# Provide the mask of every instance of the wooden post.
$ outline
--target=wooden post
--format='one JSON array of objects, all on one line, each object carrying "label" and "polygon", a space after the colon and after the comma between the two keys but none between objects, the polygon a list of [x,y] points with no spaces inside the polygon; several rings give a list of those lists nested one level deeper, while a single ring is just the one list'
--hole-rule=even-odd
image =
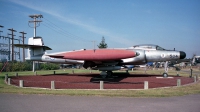
[{"label": "wooden post", "polygon": [[191,70],[190,74],[191,72],[190,77],[191,79],[192,77],[192,71],[194,70],[190,69]]},{"label": "wooden post", "polygon": [[194,81],[196,84],[197,79],[196,81],[197,77],[198,76],[194,76]]},{"label": "wooden post", "polygon": [[104,88],[104,81],[100,81],[100,90],[103,90]]},{"label": "wooden post", "polygon": [[181,86],[181,79],[177,79],[177,86]]},{"label": "wooden post", "polygon": [[55,89],[55,81],[51,81],[51,89]]},{"label": "wooden post", "polygon": [[5,82],[7,82],[8,78],[8,74],[6,74],[5,77]]},{"label": "wooden post", "polygon": [[19,86],[21,87],[25,86],[23,84],[23,80],[19,80]]},{"label": "wooden post", "polygon": [[8,85],[11,85],[10,80],[10,78],[8,78]]},{"label": "wooden post", "polygon": [[16,73],[16,77],[18,77],[18,73]]},{"label": "wooden post", "polygon": [[148,89],[149,88],[148,83],[148,81],[144,81],[144,89]]}]

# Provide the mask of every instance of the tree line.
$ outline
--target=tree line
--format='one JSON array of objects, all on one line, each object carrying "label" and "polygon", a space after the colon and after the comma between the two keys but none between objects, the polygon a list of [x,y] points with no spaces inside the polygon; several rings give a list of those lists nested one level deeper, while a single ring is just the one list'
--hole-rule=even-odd
[{"label": "tree line", "polygon": [[[0,70],[2,70],[2,68],[4,73],[5,72],[9,72],[22,71],[31,71],[33,67],[33,65],[32,61],[20,62],[14,61],[10,62],[12,61],[8,62],[7,65],[6,63],[7,62],[1,63],[0,64]],[[60,65],[59,64],[51,63],[40,63],[39,63],[37,68],[37,66],[35,67],[37,71],[38,70],[56,70],[60,68]],[[5,68],[4,65],[6,64],[6,65]],[[4,67],[4,68],[4,69],[3,68]]]}]

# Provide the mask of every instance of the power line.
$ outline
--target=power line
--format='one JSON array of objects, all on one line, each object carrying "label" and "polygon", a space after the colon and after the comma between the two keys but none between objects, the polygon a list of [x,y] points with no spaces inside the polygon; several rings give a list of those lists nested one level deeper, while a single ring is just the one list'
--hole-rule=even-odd
[{"label": "power line", "polygon": [[11,34],[8,34],[12,36],[11,40],[12,38],[12,61],[14,61],[14,36],[17,36],[13,34],[15,33],[13,32],[18,32],[12,28],[13,29],[7,29],[11,31]]},{"label": "power line", "polygon": [[[24,37],[24,34],[28,34],[24,32],[18,32],[22,34],[21,38],[22,36],[22,43],[24,46],[24,39],[27,37]],[[23,62],[25,62],[25,51],[23,47]]]},{"label": "power line", "polygon": [[91,42],[91,41],[77,36],[71,33],[70,33],[62,28],[58,26],[52,22],[48,20],[45,18],[44,19],[48,22],[43,22],[48,24],[46,25],[47,24],[42,24],[45,26],[57,32],[58,32],[58,33],[70,38],[75,39],[80,39],[87,42]]},{"label": "power line", "polygon": [[10,50],[10,40],[13,39],[8,36],[9,34],[7,32],[7,36],[2,37],[6,40],[7,38],[8,40],[8,49],[7,54],[8,56],[8,60],[10,60],[10,53],[11,55]]},{"label": "power line", "polygon": [[[63,28],[61,28],[52,22],[48,20],[45,18],[43,18],[52,24],[49,24],[50,25],[53,26],[54,28],[59,29],[59,31],[63,32],[65,34],[69,36],[73,36],[69,38],[73,38],[74,39],[74,38],[81,39],[85,41],[90,41],[86,39],[77,36],[78,36],[74,35],[63,29]],[[47,24],[48,24],[48,23]]]},{"label": "power line", "polygon": [[[42,24],[45,26],[58,33],[66,37],[73,39],[79,39],[81,38],[74,37],[62,31],[58,30],[56,30],[56,29],[45,24]],[[84,41],[88,42],[88,41],[81,39]]]},{"label": "power line", "polygon": [[51,24],[50,26],[48,23],[46,24],[42,24],[45,26],[58,33],[66,37],[73,39],[80,39],[84,41],[89,42],[89,40],[84,39],[73,35],[69,33],[66,33],[66,31],[64,31],[53,26],[53,28]]}]

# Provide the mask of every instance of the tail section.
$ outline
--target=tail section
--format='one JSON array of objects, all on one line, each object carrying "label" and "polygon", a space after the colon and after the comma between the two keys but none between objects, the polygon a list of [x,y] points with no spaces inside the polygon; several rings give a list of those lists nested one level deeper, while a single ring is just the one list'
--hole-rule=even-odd
[{"label": "tail section", "polygon": [[28,49],[27,56],[26,60],[38,61],[42,59],[40,58],[45,54],[46,50],[53,50],[47,46],[44,46],[44,43],[42,37],[31,37],[30,39],[29,37],[28,44],[15,44],[16,47],[26,48]]},{"label": "tail section", "polygon": [[39,56],[43,56],[41,55],[45,54],[46,49],[47,50],[51,50],[52,49],[46,46],[44,46],[44,43],[42,37],[31,37],[33,38],[29,38],[28,43],[28,45],[32,45],[33,46],[29,46],[28,49],[28,57]]}]

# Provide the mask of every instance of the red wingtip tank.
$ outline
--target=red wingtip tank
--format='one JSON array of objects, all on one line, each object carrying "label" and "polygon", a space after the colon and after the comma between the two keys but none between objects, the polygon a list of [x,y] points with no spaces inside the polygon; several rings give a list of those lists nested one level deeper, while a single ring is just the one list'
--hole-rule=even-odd
[{"label": "red wingtip tank", "polygon": [[97,49],[95,50],[86,50],[76,51],[68,52],[52,56],[50,57],[61,57],[64,59],[83,60],[90,61],[103,61],[114,60],[118,60],[128,58],[135,57],[136,55],[137,54],[133,51],[128,50],[112,49]]}]

